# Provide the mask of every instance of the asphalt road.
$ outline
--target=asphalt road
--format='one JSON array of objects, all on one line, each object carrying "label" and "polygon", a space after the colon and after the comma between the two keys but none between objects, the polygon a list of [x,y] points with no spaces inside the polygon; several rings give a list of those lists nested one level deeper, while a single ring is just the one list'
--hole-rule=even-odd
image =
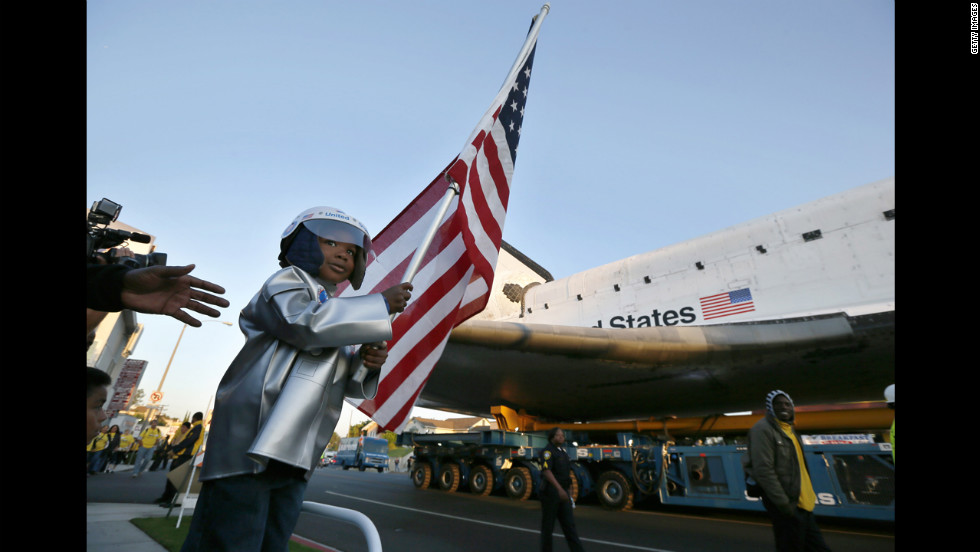
[{"label": "asphalt road", "polygon": [[[407,474],[347,471],[334,468],[317,469],[306,491],[305,500],[356,510],[368,516],[378,528],[384,550],[441,552],[519,550],[538,550],[540,506],[535,499],[519,502],[502,496],[476,497],[466,492],[448,493],[436,490],[418,490],[412,484]],[[586,500],[575,509],[575,517],[584,546],[590,552],[654,551],[665,552],[754,552],[774,549],[771,527],[764,515],[683,509],[666,510],[651,503],[640,503],[632,511],[618,512],[606,510]],[[149,471],[136,480],[124,473],[95,475],[87,479],[87,502],[149,503],[163,491],[165,473]],[[895,550],[894,527],[889,525],[842,522],[821,519],[820,524],[828,545],[836,552],[874,552]],[[367,551],[366,541],[355,526],[303,512],[294,533],[303,537],[346,552]],[[555,526],[555,550],[567,550],[560,528]]]}]

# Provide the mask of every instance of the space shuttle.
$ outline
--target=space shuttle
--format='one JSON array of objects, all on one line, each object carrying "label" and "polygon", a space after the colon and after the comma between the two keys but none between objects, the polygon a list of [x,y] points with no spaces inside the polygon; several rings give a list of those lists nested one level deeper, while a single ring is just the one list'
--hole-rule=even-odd
[{"label": "space shuttle", "polygon": [[511,411],[557,422],[656,419],[760,410],[765,394],[776,388],[789,392],[798,407],[881,401],[884,388],[895,381],[895,242],[894,177],[762,217],[671,246],[644,253],[558,279],[506,242],[502,245],[489,303],[484,311],[456,327],[415,405],[473,415]]}]

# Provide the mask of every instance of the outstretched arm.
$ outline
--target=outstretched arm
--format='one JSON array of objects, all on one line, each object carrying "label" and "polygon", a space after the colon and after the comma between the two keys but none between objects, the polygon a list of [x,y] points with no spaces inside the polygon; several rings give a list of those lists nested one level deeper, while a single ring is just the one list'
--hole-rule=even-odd
[{"label": "outstretched arm", "polygon": [[222,294],[226,291],[219,285],[188,275],[196,266],[192,264],[185,266],[155,266],[131,270],[123,276],[121,298],[124,307],[142,313],[167,315],[194,327],[200,327],[202,323],[181,309],[188,309],[212,317],[218,317],[221,313],[203,303],[215,305],[219,307],[228,307],[230,303],[226,300],[206,292]]}]

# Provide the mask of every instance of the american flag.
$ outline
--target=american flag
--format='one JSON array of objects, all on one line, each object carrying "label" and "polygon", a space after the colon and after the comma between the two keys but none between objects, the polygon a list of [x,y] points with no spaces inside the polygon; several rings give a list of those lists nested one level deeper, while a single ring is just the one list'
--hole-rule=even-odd
[{"label": "american flag", "polygon": [[[378,293],[401,282],[406,269],[429,227],[448,188],[450,178],[460,186],[460,193],[450,207],[412,282],[414,287],[408,307],[394,319],[388,359],[382,369],[378,392],[374,399],[354,402],[355,406],[385,429],[399,431],[403,428],[417,399],[442,352],[452,328],[484,309],[488,300],[498,255],[532,67],[536,41],[536,35],[527,39],[524,57],[514,64],[520,70],[511,74],[466,142],[463,150],[398,216],[373,239],[374,256],[369,262],[361,292]],[[354,295],[347,286],[339,295]]]},{"label": "american flag", "polygon": [[700,302],[703,318],[704,320],[708,320],[743,313],[755,311],[753,300],[749,288],[744,288],[738,290],[718,294],[700,298]]}]

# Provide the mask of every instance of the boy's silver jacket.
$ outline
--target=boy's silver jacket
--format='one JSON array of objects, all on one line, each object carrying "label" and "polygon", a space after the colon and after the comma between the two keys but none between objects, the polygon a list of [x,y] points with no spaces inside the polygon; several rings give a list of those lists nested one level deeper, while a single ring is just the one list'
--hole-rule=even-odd
[{"label": "boy's silver jacket", "polygon": [[362,384],[349,380],[362,361],[353,346],[389,340],[392,334],[389,315],[382,295],[376,294],[347,298],[332,298],[336,286],[324,284],[300,269],[288,266],[270,277],[241,313],[239,324],[247,341],[229,367],[219,385],[200,480],[263,472],[270,458],[305,469],[308,479],[333,433],[346,395],[358,398],[373,398],[377,390],[379,371],[372,371]]}]

